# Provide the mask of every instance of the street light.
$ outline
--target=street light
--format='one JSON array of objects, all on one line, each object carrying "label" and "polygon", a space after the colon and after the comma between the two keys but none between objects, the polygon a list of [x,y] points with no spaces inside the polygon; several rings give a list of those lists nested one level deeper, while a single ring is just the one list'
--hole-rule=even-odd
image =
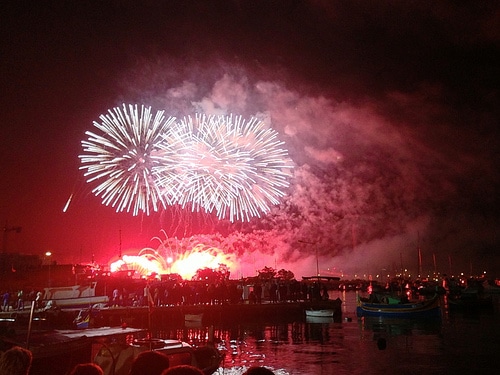
[{"label": "street light", "polygon": [[45,255],[49,262],[48,267],[48,286],[50,289],[51,285],[51,261],[50,256],[51,258],[52,254],[50,251],[47,251],[45,254]]}]

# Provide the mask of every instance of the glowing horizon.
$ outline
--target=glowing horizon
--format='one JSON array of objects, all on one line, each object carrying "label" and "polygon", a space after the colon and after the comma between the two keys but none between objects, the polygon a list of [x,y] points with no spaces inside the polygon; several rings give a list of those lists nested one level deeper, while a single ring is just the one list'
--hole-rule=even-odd
[{"label": "glowing horizon", "polygon": [[110,268],[111,272],[130,270],[134,270],[143,277],[147,277],[153,274],[161,275],[164,274],[178,274],[185,280],[191,280],[198,270],[206,268],[216,269],[223,264],[231,269],[235,262],[233,255],[226,254],[220,249],[212,247],[208,247],[202,244],[198,244],[192,248],[182,253],[178,253],[173,257],[171,262],[168,261],[169,255],[165,253],[165,258],[159,251],[148,248],[141,250],[138,255],[124,255],[119,259],[110,264]]}]

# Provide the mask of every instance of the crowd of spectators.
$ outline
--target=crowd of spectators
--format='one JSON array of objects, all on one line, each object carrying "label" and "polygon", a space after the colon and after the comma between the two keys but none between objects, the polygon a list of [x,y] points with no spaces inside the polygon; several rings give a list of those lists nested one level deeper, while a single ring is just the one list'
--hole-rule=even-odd
[{"label": "crowd of spectators", "polygon": [[[203,375],[202,371],[196,367],[189,365],[182,365],[170,366],[169,359],[167,355],[157,351],[146,351],[139,354],[133,361],[128,375]],[[1,353],[0,360],[0,375],[29,375],[33,360],[32,352],[19,346],[15,346]],[[69,373],[71,375],[104,375],[104,371],[98,365],[91,362],[76,364]],[[247,369],[243,375],[263,375],[274,374],[271,370],[262,366],[255,366]]]},{"label": "crowd of spectators", "polygon": [[43,292],[32,289],[28,292],[22,289],[16,290],[18,291],[4,290],[0,293],[2,297],[1,311],[7,312],[10,311],[23,311],[25,308],[30,307],[32,302],[36,302],[36,308],[42,308],[42,302]]},{"label": "crowd of spectators", "polygon": [[[125,282],[116,282],[108,288],[109,306],[115,307],[122,306],[162,306],[236,304],[246,302],[251,304],[292,302],[301,301],[315,301],[328,299],[327,284],[307,281],[287,280],[280,280],[272,279],[267,281],[256,281],[252,283],[243,283],[238,280],[225,280],[217,282],[206,282],[198,280],[164,281],[148,281],[140,280],[135,283]],[[35,308],[42,309],[48,301],[43,301],[43,293],[39,290],[32,289],[26,290],[21,289],[17,290],[4,290],[0,292],[2,298],[1,311],[22,311],[26,308],[30,308],[32,303],[35,302]]]},{"label": "crowd of spectators", "polygon": [[125,288],[114,287],[110,299],[110,306],[145,306],[149,304],[153,306],[170,306],[203,304],[207,305],[228,304],[237,304],[246,301],[251,304],[287,302],[328,300],[327,286],[319,283],[301,282],[295,280],[285,281],[279,281],[273,280],[262,283],[258,282],[250,285],[243,285],[239,282],[230,280],[214,283],[207,283],[199,281],[157,282],[149,283],[142,288],[130,291]]}]

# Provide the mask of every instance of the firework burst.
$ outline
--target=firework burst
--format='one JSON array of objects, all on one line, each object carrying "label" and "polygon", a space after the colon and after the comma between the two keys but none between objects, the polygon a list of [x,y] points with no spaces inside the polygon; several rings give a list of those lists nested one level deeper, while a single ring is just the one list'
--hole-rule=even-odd
[{"label": "firework burst", "polygon": [[88,139],[81,142],[85,153],[79,156],[88,182],[97,184],[92,193],[101,197],[103,204],[115,207],[117,212],[126,211],[136,215],[141,211],[148,214],[168,205],[178,205],[198,211],[213,212],[221,219],[245,221],[269,211],[271,205],[278,203],[288,185],[292,163],[276,132],[254,117],[247,121],[240,116],[216,116],[198,115],[194,118],[187,117],[179,121],[172,117],[166,119],[162,110],[152,116],[151,107],[124,105],[122,109],[117,107],[100,116],[100,122],[93,122],[99,133],[86,132]]},{"label": "firework burst", "polygon": [[[118,107],[108,111],[108,114],[100,116],[100,122],[94,122],[94,126],[99,130],[98,134],[89,131],[85,133],[89,139],[82,141],[84,154],[80,155],[82,165],[80,169],[87,170],[84,174],[89,183],[99,183],[92,191],[96,196],[101,196],[103,204],[115,207],[117,212],[126,211],[137,215],[141,211],[149,215],[151,207],[155,212],[161,207],[170,204],[168,192],[160,191],[153,176],[153,172],[159,165],[159,149],[158,145],[171,130],[171,126],[175,119],[170,117],[165,120],[164,111],[158,111],[153,117],[150,107],[141,106],[139,111],[137,105],[128,107],[124,104],[122,110]],[[174,160],[169,159],[167,147],[163,146],[161,158],[163,163],[176,164]]]},{"label": "firework burst", "polygon": [[277,132],[265,126],[264,122],[251,118],[248,122],[240,116],[216,116],[198,115],[194,118],[187,117],[177,123],[175,136],[164,137],[166,141],[158,146],[163,149],[165,156],[175,154],[179,164],[171,165],[168,160],[161,161],[162,166],[155,170],[159,185],[166,189],[170,189],[175,186],[176,191],[171,195],[177,197],[178,203],[184,207],[189,204],[194,209],[203,209],[208,212],[215,212],[220,219],[227,218],[231,221],[238,220],[244,221],[269,211],[271,205],[279,203],[279,198],[283,196],[291,173],[292,163],[281,141],[277,137]]}]

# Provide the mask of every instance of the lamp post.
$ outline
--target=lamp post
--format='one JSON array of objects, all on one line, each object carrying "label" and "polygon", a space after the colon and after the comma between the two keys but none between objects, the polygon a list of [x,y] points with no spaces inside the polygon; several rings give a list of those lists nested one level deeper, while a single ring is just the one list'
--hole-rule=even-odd
[{"label": "lamp post", "polygon": [[50,289],[51,285],[51,259],[52,253],[49,251],[48,250],[45,254],[45,255],[48,260],[48,286]]}]

